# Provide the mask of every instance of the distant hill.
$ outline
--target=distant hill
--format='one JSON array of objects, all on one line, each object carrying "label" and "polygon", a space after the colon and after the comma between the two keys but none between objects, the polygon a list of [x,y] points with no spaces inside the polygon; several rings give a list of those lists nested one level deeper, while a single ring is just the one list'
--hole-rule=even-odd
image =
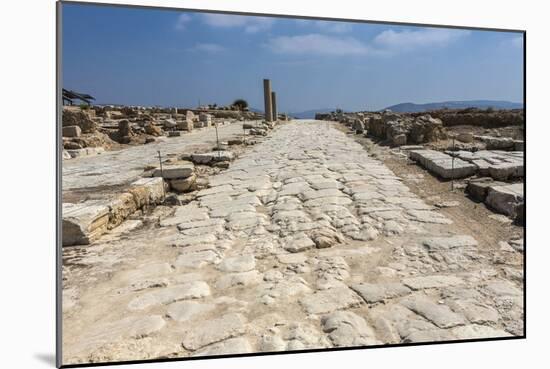
[{"label": "distant hill", "polygon": [[454,109],[463,109],[472,107],[485,109],[491,107],[497,109],[523,109],[523,103],[518,103],[506,101],[480,100],[472,100],[470,101],[450,101],[421,104],[409,103],[403,103],[390,106],[382,110],[388,109],[394,112],[421,112],[445,108]]},{"label": "distant hill", "polygon": [[289,115],[298,119],[314,119],[316,113],[328,113],[335,110],[335,108],[326,108],[322,109],[318,109],[305,111],[301,112],[291,113]]}]

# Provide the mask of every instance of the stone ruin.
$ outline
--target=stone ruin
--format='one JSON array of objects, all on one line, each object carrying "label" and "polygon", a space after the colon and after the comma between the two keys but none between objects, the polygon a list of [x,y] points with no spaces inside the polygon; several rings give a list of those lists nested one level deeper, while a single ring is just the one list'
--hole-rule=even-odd
[{"label": "stone ruin", "polygon": [[348,113],[338,112],[326,114],[317,114],[316,119],[339,121],[352,129],[355,133],[369,135],[388,142],[394,145],[398,146],[410,144],[418,144],[432,142],[446,138],[446,133],[441,120],[433,117],[428,114],[413,117],[409,115],[396,113],[389,111],[385,111],[381,113]]}]

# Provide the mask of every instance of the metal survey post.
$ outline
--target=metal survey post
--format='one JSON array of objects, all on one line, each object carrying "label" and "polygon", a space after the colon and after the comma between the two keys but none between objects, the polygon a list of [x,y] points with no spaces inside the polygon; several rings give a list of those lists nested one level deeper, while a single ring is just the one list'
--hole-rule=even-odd
[{"label": "metal survey post", "polygon": [[218,152],[218,157],[220,157],[221,156],[219,140],[218,129],[218,122],[215,122],[215,123],[216,139],[217,144],[216,149]]},{"label": "metal survey post", "polygon": [[453,134],[452,139],[452,147],[453,155],[451,155],[452,157],[452,169],[451,174],[452,172],[451,185],[451,192],[454,192],[454,169],[455,153],[454,155],[455,149],[455,137]]},{"label": "metal survey post", "polygon": [[[160,168],[161,176],[164,182],[163,170],[162,161],[161,151],[159,150],[157,152],[158,154]],[[166,192],[163,183],[162,189],[163,187],[163,195],[166,196]]]}]

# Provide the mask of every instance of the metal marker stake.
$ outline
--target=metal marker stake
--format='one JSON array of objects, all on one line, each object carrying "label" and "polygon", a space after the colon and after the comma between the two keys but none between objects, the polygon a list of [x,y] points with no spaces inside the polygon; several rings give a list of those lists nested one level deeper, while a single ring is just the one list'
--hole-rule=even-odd
[{"label": "metal marker stake", "polygon": [[[160,167],[161,177],[163,180],[164,182],[163,172],[162,159],[161,155],[161,151],[159,149],[158,151],[158,155]],[[162,189],[163,187],[163,195],[165,198],[166,194],[164,184],[163,183]]]},{"label": "metal marker stake", "polygon": [[219,138],[218,133],[218,124],[219,123],[215,122],[215,126],[216,136],[217,145],[218,157],[222,156],[221,155],[220,150]]},{"label": "metal marker stake", "polygon": [[455,149],[455,138],[453,135],[453,147],[452,164],[452,172],[451,191],[454,192],[454,171]]}]

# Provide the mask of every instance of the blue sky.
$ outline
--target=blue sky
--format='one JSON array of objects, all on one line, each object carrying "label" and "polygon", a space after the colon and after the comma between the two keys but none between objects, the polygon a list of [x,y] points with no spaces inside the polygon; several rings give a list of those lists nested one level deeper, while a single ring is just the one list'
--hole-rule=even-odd
[{"label": "blue sky", "polygon": [[279,112],[298,112],[315,109],[340,107],[346,110],[376,110],[401,102],[423,103],[440,101],[485,99],[523,102],[523,42],[521,33],[464,30],[375,24],[276,18],[72,4],[63,4],[63,87],[95,95],[98,103],[189,107],[207,103],[227,104],[238,98],[244,98],[255,108],[263,109],[262,78],[270,78],[277,93]]}]

